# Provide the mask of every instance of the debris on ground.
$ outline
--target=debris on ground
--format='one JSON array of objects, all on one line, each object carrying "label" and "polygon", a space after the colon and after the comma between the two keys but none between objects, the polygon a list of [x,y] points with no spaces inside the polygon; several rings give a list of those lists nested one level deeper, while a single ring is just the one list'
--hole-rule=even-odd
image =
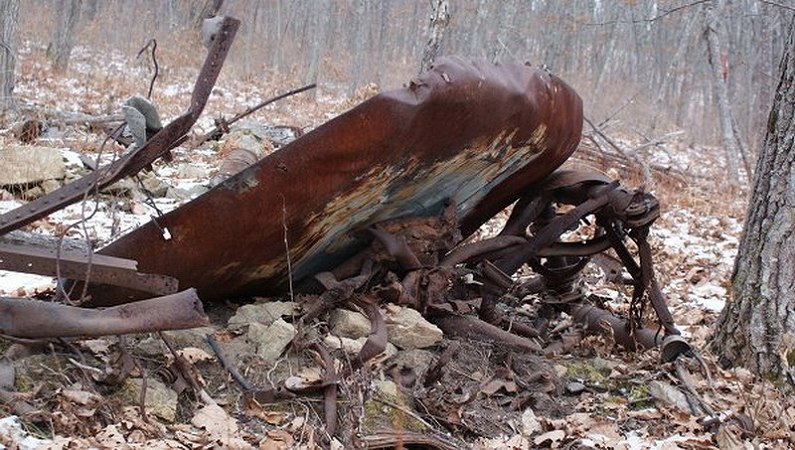
[{"label": "debris on ground", "polygon": [[[0,226],[17,231],[0,235],[1,266],[48,276],[21,279],[0,271],[1,345],[0,404],[10,414],[0,421],[0,444],[10,446],[166,448],[384,448],[414,445],[431,448],[732,448],[792,446],[795,404],[742,368],[722,369],[703,345],[723,297],[740,228],[738,219],[693,205],[660,206],[654,194],[615,182],[616,176],[657,181],[661,193],[688,176],[689,165],[662,170],[658,159],[644,171],[615,155],[600,162],[587,142],[577,147],[582,122],[575,120],[578,98],[564,83],[545,72],[521,65],[472,64],[445,58],[428,74],[401,90],[381,94],[307,134],[297,127],[242,121],[190,140],[186,116],[195,121],[204,104],[165,124],[166,139],[139,133],[137,148],[80,150],[42,133],[0,140],[0,148],[37,148],[21,166],[61,167],[53,173],[13,173],[3,185]],[[565,115],[534,98],[550,88],[570,110]],[[495,104],[479,114],[475,84]],[[55,191],[84,186],[69,195],[77,203],[65,208]],[[174,311],[190,313],[190,324],[169,315]],[[169,296],[182,298],[176,307],[162,307]],[[47,314],[64,315],[70,320],[46,322]],[[121,304],[104,310],[88,309],[93,304]],[[87,179],[105,183],[89,193]],[[332,155],[336,171],[319,156]],[[82,130],[86,138],[97,139],[96,130]],[[34,255],[32,244],[51,251]],[[42,242],[32,234],[56,236]],[[171,152],[173,162],[156,159]],[[195,92],[210,90],[199,81]]]}]

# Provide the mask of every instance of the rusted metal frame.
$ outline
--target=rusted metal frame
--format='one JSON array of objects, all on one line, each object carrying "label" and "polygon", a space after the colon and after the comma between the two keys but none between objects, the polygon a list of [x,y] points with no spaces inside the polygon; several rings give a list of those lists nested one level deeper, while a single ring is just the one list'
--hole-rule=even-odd
[{"label": "rusted metal frame", "polygon": [[541,334],[537,329],[530,325],[524,323],[508,320],[504,314],[500,313],[497,309],[498,295],[506,290],[494,285],[492,281],[487,281],[481,288],[481,304],[478,310],[478,315],[480,319],[490,324],[501,328],[511,333],[528,338],[538,338]]},{"label": "rusted metal frame", "polygon": [[495,237],[457,247],[446,255],[439,265],[450,267],[475,259],[483,255],[509,248],[513,249],[527,243],[527,239],[514,235],[505,235],[501,234]]},{"label": "rusted metal frame", "polygon": [[600,189],[598,194],[593,198],[587,200],[565,214],[552,220],[540,231],[520,250],[505,260],[497,264],[505,273],[514,273],[526,262],[536,255],[539,250],[555,242],[563,232],[587,215],[607,204],[609,200],[608,194],[618,187],[618,182],[613,182]]},{"label": "rusted metal frame", "polygon": [[361,288],[370,278],[374,264],[370,258],[359,261],[360,267],[358,275],[352,276],[341,281],[337,281],[336,275],[332,272],[321,272],[312,278],[325,289],[319,297],[317,301],[307,308],[300,319],[300,324],[306,324],[338,305],[339,303],[347,301],[353,297],[354,291]]},{"label": "rusted metal frame", "polygon": [[546,285],[553,290],[566,290],[590,261],[590,257],[578,257],[573,263],[571,257],[565,256],[556,256],[552,258],[548,258],[546,264],[542,264],[538,258],[533,258],[528,262],[535,272],[543,276],[546,280]]},{"label": "rusted metal frame", "polygon": [[367,229],[384,247],[388,254],[393,257],[403,270],[407,271],[420,269],[422,266],[418,258],[409,247],[404,236],[396,236],[376,226]]},{"label": "rusted metal frame", "polygon": [[642,318],[638,315],[642,314],[643,307],[640,305],[646,292],[649,292],[649,297],[653,302],[653,307],[662,325],[665,329],[666,334],[676,335],[680,334],[679,330],[675,327],[673,319],[665,304],[665,301],[661,294],[657,295],[646,289],[650,286],[641,266],[635,260],[616,229],[617,223],[613,222],[607,226],[607,233],[613,243],[613,248],[628,271],[633,280],[633,297],[631,303],[632,309],[635,310],[638,317],[633,317],[633,327],[642,327]]},{"label": "rusted metal frame", "polygon": [[326,434],[330,437],[335,434],[337,426],[337,388],[338,378],[335,370],[334,361],[328,350],[323,344],[317,343],[313,343],[308,347],[318,354],[324,367],[324,374],[322,379],[324,402],[324,412],[326,427]]},{"label": "rusted metal frame", "polygon": [[575,320],[584,326],[587,332],[594,334],[608,334],[613,337],[616,343],[630,350],[645,349],[650,349],[660,345],[663,341],[662,336],[647,328],[633,328],[628,320],[617,317],[605,310],[589,304],[570,305],[569,312]]},{"label": "rusted metal frame", "polygon": [[462,442],[453,442],[449,436],[435,436],[426,432],[420,433],[404,429],[399,430],[381,430],[372,435],[363,436],[360,443],[363,449],[372,450],[378,449],[401,448],[424,448],[430,450],[456,450],[462,448]]},{"label": "rusted metal frame", "polygon": [[178,289],[178,283],[176,279],[165,275],[139,273],[136,269],[136,261],[96,254],[89,256],[81,252],[70,250],[61,250],[59,256],[54,250],[24,245],[0,244],[0,269],[21,272],[50,276],[59,276],[73,279],[84,280],[87,276],[89,265],[91,269],[91,277],[93,281],[131,288],[159,295],[174,294]]},{"label": "rusted metal frame", "polygon": [[498,236],[517,236],[524,237],[526,234],[526,229],[529,224],[535,221],[548,205],[551,200],[550,191],[545,189],[540,192],[534,190],[522,196],[513,207],[511,214],[505,225]]},{"label": "rusted metal frame", "polygon": [[363,309],[366,315],[371,322],[371,331],[357,357],[352,364],[351,370],[357,369],[363,366],[369,360],[385,351],[388,339],[386,325],[385,321],[380,311],[374,302],[364,299],[359,299],[353,302]]},{"label": "rusted metal frame", "polygon": [[0,216],[0,235],[28,224],[83,198],[87,191],[101,189],[124,177],[135,174],[151,164],[181,142],[200,115],[204,108],[217,78],[240,23],[237,19],[225,17],[198,77],[196,81],[189,110],[155,134],[145,145],[128,153],[109,165],[91,173],[82,178],[64,186],[49,194],[23,205]]},{"label": "rusted metal frame", "polygon": [[193,328],[208,324],[208,319],[202,308],[202,304],[193,288],[178,293],[126,304],[101,310],[81,308],[48,302],[26,299],[0,298],[0,332],[12,336],[22,338],[89,337]]},{"label": "rusted metal frame", "polygon": [[531,339],[519,336],[475,317],[453,313],[440,308],[431,306],[429,310],[429,320],[441,329],[447,337],[459,337],[476,341],[498,343],[520,351],[541,352],[541,346]]},{"label": "rusted metal frame", "polygon": [[649,296],[652,306],[660,321],[665,331],[665,335],[679,335],[682,333],[675,327],[675,322],[662,294],[653,269],[652,263],[651,250],[647,239],[649,231],[647,226],[643,226],[645,227],[633,229],[630,234],[637,243],[641,266],[642,279]]}]

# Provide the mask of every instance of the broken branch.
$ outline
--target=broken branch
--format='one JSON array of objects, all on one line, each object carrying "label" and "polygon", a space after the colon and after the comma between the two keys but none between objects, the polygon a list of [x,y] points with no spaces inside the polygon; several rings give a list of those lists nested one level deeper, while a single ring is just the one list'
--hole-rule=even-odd
[{"label": "broken branch", "polygon": [[315,88],[316,84],[313,83],[287,92],[271,98],[249,108],[243,112],[238,114],[228,121],[221,119],[219,124],[209,132],[204,135],[195,145],[194,148],[198,147],[207,141],[213,139],[217,139],[228,131],[229,126],[262,108],[270,104],[280,100],[303,92]]}]

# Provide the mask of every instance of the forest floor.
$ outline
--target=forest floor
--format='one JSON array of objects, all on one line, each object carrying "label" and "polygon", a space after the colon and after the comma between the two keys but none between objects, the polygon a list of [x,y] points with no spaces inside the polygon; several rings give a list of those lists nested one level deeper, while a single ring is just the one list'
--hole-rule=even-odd
[{"label": "forest floor", "polygon": [[[500,448],[699,449],[792,448],[795,444],[795,402],[741,367],[723,369],[707,344],[726,299],[746,206],[747,185],[728,189],[721,151],[716,148],[686,143],[676,135],[655,145],[628,131],[617,118],[604,129],[622,147],[654,170],[653,194],[662,202],[662,213],[650,232],[656,270],[674,318],[697,355],[662,365],[658,351],[625,352],[603,337],[587,337],[562,354],[519,353],[485,343],[459,341],[456,348],[447,337],[419,351],[394,348],[339,383],[339,429],[330,444],[324,435],[323,402],[318,396],[298,396],[268,403],[248,400],[213,355],[203,335],[214,334],[232,361],[257,386],[310,385],[321,380],[322,365],[307,352],[288,352],[271,360],[258,350],[254,337],[236,319],[260,307],[290,322],[301,308],[301,299],[256,299],[250,306],[237,302],[206,306],[212,324],[199,330],[167,333],[175,348],[190,361],[200,391],[177,387],[186,381],[172,370],[174,358],[157,335],[81,340],[44,346],[37,353],[0,339],[0,345],[16,368],[15,389],[33,409],[19,418],[0,405],[0,448],[313,448],[317,446],[385,448],[411,444],[431,448]],[[76,113],[97,116],[117,114],[122,101],[134,94],[145,95],[151,74],[146,65],[117,55],[76,48],[68,73],[52,73],[41,49],[28,46],[21,50],[16,92],[23,116],[45,118]],[[224,143],[175,150],[173,163],[156,162],[153,174],[165,187],[154,203],[165,212],[199,194],[224,157]],[[372,95],[377,89],[369,86],[350,100],[334,87],[319,87],[312,102],[303,94],[274,104],[253,115],[248,126],[287,126],[307,131]],[[69,228],[74,237],[88,236],[94,245],[104,245],[157,213],[134,185],[101,197],[85,227]],[[222,75],[195,132],[199,136],[213,127],[213,117],[229,117],[269,97],[296,87],[290,80],[235,80]],[[85,172],[80,155],[96,157],[102,140],[99,130],[53,123],[34,144],[58,149],[66,162],[67,179]],[[162,64],[152,97],[166,123],[187,108],[196,70]],[[50,278],[0,271],[0,296],[46,296],[54,287]],[[583,286],[616,313],[627,313],[628,292],[588,275]],[[26,230],[53,235],[87,215],[79,203],[28,226]],[[11,210],[35,194],[21,189],[0,190],[0,212]],[[630,187],[643,182],[639,171],[605,166],[601,169]],[[437,383],[427,386],[420,382],[437,360],[452,355]],[[18,145],[11,122],[0,122],[0,147]],[[331,353],[340,368],[350,364],[341,332],[336,334],[342,348]],[[333,311],[318,332],[329,333],[342,311]],[[141,384],[147,384],[146,415],[138,409]],[[133,367],[121,368],[124,354],[137,360]],[[558,325],[563,335],[572,325],[564,317]],[[487,235],[500,224],[490,222],[481,232]],[[595,153],[585,140],[581,151]],[[114,385],[109,374],[123,375]]]}]

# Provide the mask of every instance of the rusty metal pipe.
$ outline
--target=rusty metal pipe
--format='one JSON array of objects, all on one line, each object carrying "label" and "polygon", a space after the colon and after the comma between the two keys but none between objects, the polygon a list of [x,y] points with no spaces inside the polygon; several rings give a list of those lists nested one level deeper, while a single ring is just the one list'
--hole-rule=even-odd
[{"label": "rusty metal pipe", "polygon": [[206,324],[209,320],[202,310],[202,304],[193,288],[178,293],[122,305],[101,310],[76,307],[30,299],[0,298],[0,333],[20,338],[91,337],[178,329],[195,328]]},{"label": "rusty metal pipe", "polygon": [[630,350],[640,350],[653,348],[659,346],[663,341],[663,334],[644,328],[637,328],[630,334],[629,321],[615,316],[606,310],[587,304],[570,305],[570,313],[575,321],[583,325],[588,333],[601,334],[608,333],[612,336],[616,343]]}]

